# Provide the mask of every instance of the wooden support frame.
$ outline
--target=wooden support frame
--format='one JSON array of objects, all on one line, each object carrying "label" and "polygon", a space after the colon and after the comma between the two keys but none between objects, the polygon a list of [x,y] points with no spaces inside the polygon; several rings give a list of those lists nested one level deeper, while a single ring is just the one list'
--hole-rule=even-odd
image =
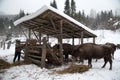
[{"label": "wooden support frame", "polygon": [[[83,42],[83,38],[93,37],[93,43],[95,43],[95,38],[96,36],[94,34],[90,33],[85,29],[83,27],[85,26],[80,25],[75,23],[74,20],[70,20],[70,19],[64,16],[60,15],[58,14],[60,13],[55,14],[57,13],[53,11],[48,9],[48,10],[38,16],[37,16],[34,18],[32,18],[26,21],[26,20],[22,22],[22,26],[23,25],[29,29],[29,32],[27,36],[29,40],[30,39],[31,39],[32,36],[31,35],[32,33],[36,36],[36,40],[37,38],[39,42],[41,45],[41,35],[43,34],[58,38],[58,42],[60,46],[60,55],[61,53],[60,57],[62,61],[63,64],[63,50],[62,39],[65,38],[63,39],[68,38],[72,38],[72,43],[74,46],[74,42],[76,38],[81,38],[81,44],[83,44],[84,40]],[[45,67],[45,62],[47,51],[49,49],[43,48],[42,49],[42,55],[41,62],[39,62],[41,67],[43,67],[41,68]],[[39,32],[39,35],[35,35],[37,34],[33,31],[36,31]],[[27,45],[26,52],[29,47],[29,45]],[[45,45],[46,46],[44,43],[43,46]],[[33,32],[31,33],[32,30]],[[27,53],[27,55],[26,58],[28,55]]]}]

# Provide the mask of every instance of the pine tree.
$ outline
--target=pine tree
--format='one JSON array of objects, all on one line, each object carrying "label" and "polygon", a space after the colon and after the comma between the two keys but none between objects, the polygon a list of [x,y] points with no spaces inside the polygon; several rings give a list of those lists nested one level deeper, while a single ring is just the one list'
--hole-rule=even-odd
[{"label": "pine tree", "polygon": [[5,31],[4,22],[3,18],[0,18],[0,35],[3,35]]},{"label": "pine tree", "polygon": [[82,14],[81,16],[81,11],[79,11],[78,14],[78,19],[79,23],[81,20]]},{"label": "pine tree", "polygon": [[50,2],[50,6],[51,6],[57,9],[57,5],[55,0],[51,3]]},{"label": "pine tree", "polygon": [[20,10],[19,14],[19,18],[26,16],[25,15],[24,11],[22,10]]},{"label": "pine tree", "polygon": [[70,16],[70,7],[69,0],[66,0],[64,9],[64,13]]},{"label": "pine tree", "polygon": [[71,17],[75,18],[74,17],[76,13],[76,10],[75,1],[73,0],[71,0]]}]

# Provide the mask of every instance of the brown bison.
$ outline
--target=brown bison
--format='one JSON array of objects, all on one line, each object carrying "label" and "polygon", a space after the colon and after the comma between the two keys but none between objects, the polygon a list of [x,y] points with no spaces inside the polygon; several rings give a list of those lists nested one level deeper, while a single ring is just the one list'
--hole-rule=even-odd
[{"label": "brown bison", "polygon": [[91,67],[92,67],[92,62],[91,64],[92,60],[93,59],[97,59],[104,58],[104,62],[105,62],[103,66],[101,67],[104,68],[105,67],[107,62],[111,63],[110,64],[110,69],[109,67],[110,71],[112,69],[112,65],[111,52],[111,47],[110,47],[106,45],[99,45],[92,43],[87,43],[80,45],[76,50],[75,49],[71,55],[75,58],[79,56],[79,57],[81,60],[86,59],[88,60],[88,66]]},{"label": "brown bison", "polygon": [[[68,61],[68,57],[70,53],[71,55],[72,51],[72,45],[70,44],[65,43],[61,45],[63,45],[63,51],[64,59],[67,63]],[[60,45],[59,44],[55,44],[53,47],[53,53],[59,56],[60,49]]]}]

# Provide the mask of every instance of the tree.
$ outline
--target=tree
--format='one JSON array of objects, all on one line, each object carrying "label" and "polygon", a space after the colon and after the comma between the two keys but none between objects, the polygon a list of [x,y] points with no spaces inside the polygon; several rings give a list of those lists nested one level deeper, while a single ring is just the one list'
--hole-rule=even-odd
[{"label": "tree", "polygon": [[50,2],[50,6],[51,6],[57,9],[57,5],[55,0],[51,3]]},{"label": "tree", "polygon": [[71,0],[71,17],[75,18],[74,17],[76,13],[76,10],[75,1],[73,0]]},{"label": "tree", "polygon": [[26,16],[25,15],[24,11],[22,10],[20,10],[19,14],[19,18]]},{"label": "tree", "polygon": [[66,0],[64,9],[64,13],[70,16],[70,7],[69,0]]},{"label": "tree", "polygon": [[5,32],[4,22],[3,18],[0,18],[0,35],[3,35]]}]

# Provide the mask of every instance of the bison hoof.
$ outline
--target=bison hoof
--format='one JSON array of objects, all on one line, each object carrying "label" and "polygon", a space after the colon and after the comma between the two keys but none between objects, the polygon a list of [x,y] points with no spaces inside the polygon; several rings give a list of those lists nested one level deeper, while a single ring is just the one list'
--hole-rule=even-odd
[{"label": "bison hoof", "polygon": [[112,68],[109,68],[109,70],[112,70]]},{"label": "bison hoof", "polygon": [[88,65],[89,68],[92,68],[92,65]]}]

